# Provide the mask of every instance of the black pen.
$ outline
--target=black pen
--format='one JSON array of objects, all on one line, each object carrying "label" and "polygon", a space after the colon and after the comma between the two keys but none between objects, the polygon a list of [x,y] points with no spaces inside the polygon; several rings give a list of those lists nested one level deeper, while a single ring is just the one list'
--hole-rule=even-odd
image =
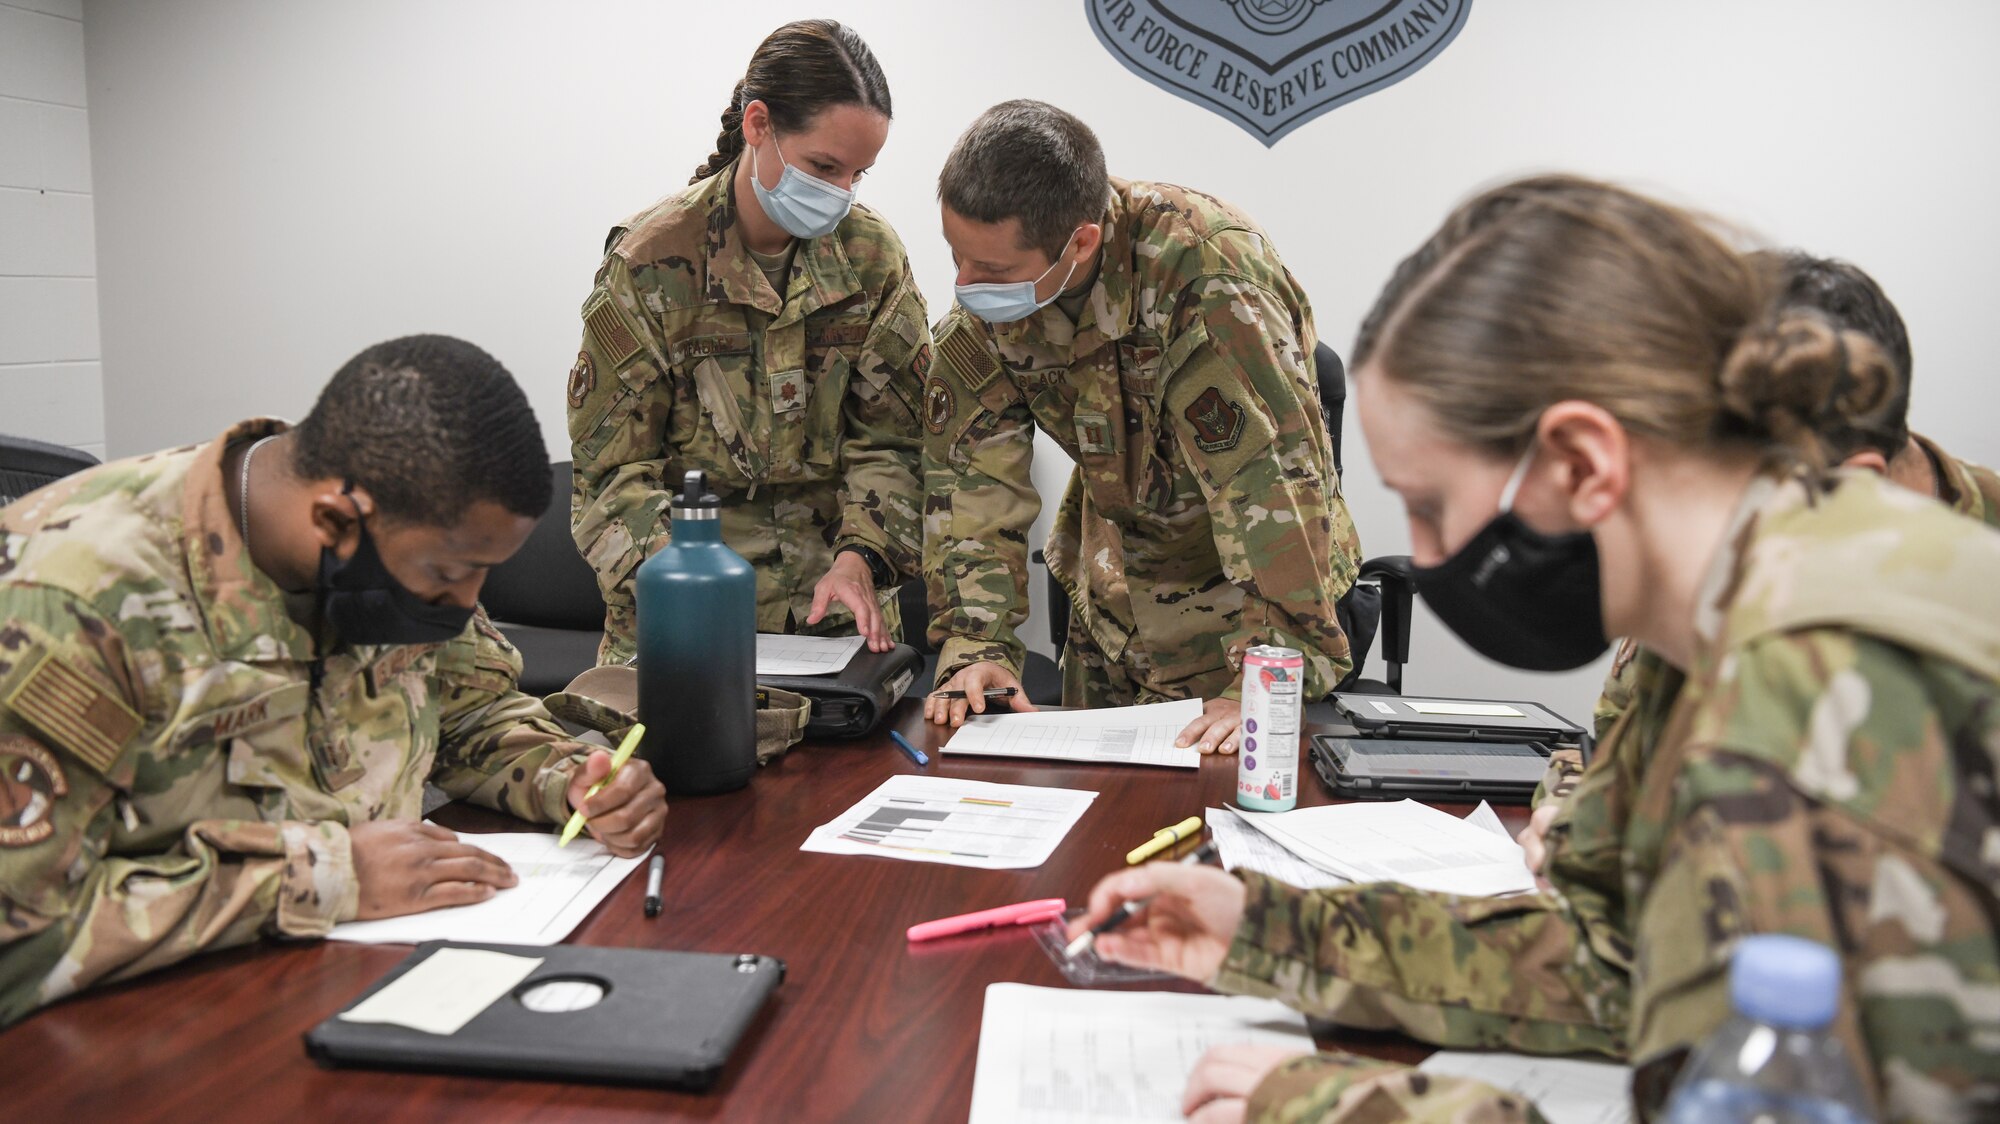
[{"label": "black pen", "polygon": [[664,869],[664,857],[656,853],[650,861],[646,892],[643,905],[645,916],[649,918],[656,917],[662,910],[661,892]]},{"label": "black pen", "polygon": [[[1145,907],[1152,900],[1150,895],[1146,898],[1131,900],[1124,903],[1106,919],[1071,941],[1065,949],[1065,959],[1073,959],[1093,946],[1096,937],[1117,928]],[[1216,843],[1211,840],[1179,861],[1183,865],[1198,865],[1217,855]]]},{"label": "black pen", "polygon": [[[994,700],[1014,697],[1018,693],[1018,689],[1013,687],[986,688],[982,693],[984,700]],[[967,692],[960,690],[947,690],[933,693],[930,697],[938,699],[953,700],[967,698]]]}]

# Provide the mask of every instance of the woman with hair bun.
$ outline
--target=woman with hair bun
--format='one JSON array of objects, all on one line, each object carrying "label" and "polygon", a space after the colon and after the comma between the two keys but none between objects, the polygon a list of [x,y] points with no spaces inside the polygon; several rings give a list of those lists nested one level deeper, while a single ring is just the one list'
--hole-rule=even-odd
[{"label": "woman with hair bun", "polygon": [[701,469],[722,501],[722,537],[756,569],[759,632],[860,633],[877,652],[895,641],[894,587],[917,572],[922,545],[917,499],[922,445],[916,410],[929,357],[928,318],[901,241],[884,219],[854,201],[856,186],[874,163],[890,129],[891,99],[881,67],[858,33],[832,20],[805,20],[781,26],[759,45],[723,112],[715,151],[696,169],[690,186],[611,229],[594,289],[583,307],[584,341],[567,383],[575,481],[571,524],[580,551],[596,573],[608,609],[599,662],[626,661],[636,648],[633,579],[639,564],[670,540],[669,500],[686,471]]},{"label": "woman with hair bun", "polygon": [[[1658,740],[1594,762],[1590,772],[1623,771],[1624,783],[1577,789],[1600,850],[1580,855],[1552,836],[1546,892],[1510,898],[1460,898],[1380,883],[1306,892],[1258,875],[1158,864],[1104,879],[1079,925],[1095,924],[1122,902],[1155,895],[1136,921],[1097,940],[1103,956],[1172,970],[1225,991],[1270,996],[1347,1025],[1397,1029],[1438,1045],[1629,1058],[1641,1118],[1657,1114],[1686,1055],[1727,1019],[1730,954],[1745,935],[1786,932],[1832,947],[1844,961],[1844,991],[1834,1029],[1884,1120],[1986,1120],[2000,1103],[2000,721],[2000,535],[1866,471],[1829,471],[1821,436],[1891,408],[1889,361],[1870,339],[1776,300],[1772,277],[1692,215],[1611,185],[1547,176],[1498,187],[1462,206],[1396,273],[1364,323],[1354,354],[1357,407],[1375,464],[1407,508],[1419,589],[1443,621],[1489,658],[1536,670],[1579,667],[1627,635],[1686,674]],[[1210,1052],[1191,1077],[1184,1104],[1194,1120],[1531,1119],[1522,1099],[1476,1083],[1363,1059],[1235,1047]]]}]

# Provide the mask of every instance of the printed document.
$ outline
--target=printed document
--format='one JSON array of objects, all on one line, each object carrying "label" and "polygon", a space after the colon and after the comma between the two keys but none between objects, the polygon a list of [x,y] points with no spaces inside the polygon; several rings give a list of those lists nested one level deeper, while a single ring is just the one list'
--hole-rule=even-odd
[{"label": "printed document", "polygon": [[1357,882],[1391,881],[1434,892],[1486,897],[1535,890],[1535,885],[1519,846],[1501,835],[1410,799],[1384,803],[1353,803],[1266,814],[1242,813],[1242,818],[1299,857],[1323,870]]},{"label": "printed document", "polygon": [[1014,785],[897,773],[836,819],[814,830],[800,849],[805,852],[863,855],[991,869],[1031,868],[1043,864],[1097,795],[1094,791]]},{"label": "printed document", "polygon": [[860,636],[830,637],[758,633],[756,637],[756,674],[776,676],[830,675],[840,673],[864,645],[866,639]]},{"label": "printed document", "polygon": [[1551,1124],[1630,1124],[1632,1119],[1630,1087],[1631,1067],[1610,1062],[1501,1053],[1443,1051],[1432,1055],[1417,1067],[1424,1072],[1473,1078],[1531,1099]]},{"label": "printed document", "polygon": [[1306,1053],[1315,1048],[1301,1015],[1272,1000],[1165,992],[1098,991],[996,983],[986,989],[969,1124],[1121,1124],[1125,1122],[1182,1122],[1181,1096],[1195,1063],[1211,1046],[1241,1044],[1289,1046]]},{"label": "printed document", "polygon": [[1302,889],[1321,889],[1346,884],[1347,879],[1320,869],[1295,855],[1274,839],[1249,825],[1243,816],[1230,807],[1207,808],[1206,820],[1217,848],[1219,861],[1226,870],[1248,869]]},{"label": "printed document", "polygon": [[579,837],[566,848],[559,848],[554,833],[459,833],[460,840],[488,851],[507,862],[520,881],[515,887],[500,890],[484,902],[390,918],[336,924],[328,939],[372,943],[418,943],[433,940],[546,946],[563,940],[647,855],[619,859],[592,838]]},{"label": "printed document", "polygon": [[1139,764],[1199,768],[1200,755],[1196,747],[1176,747],[1174,743],[1181,731],[1204,712],[1199,698],[1138,706],[1022,713],[991,713],[969,717],[942,749],[945,754],[1043,758],[1084,763]]}]

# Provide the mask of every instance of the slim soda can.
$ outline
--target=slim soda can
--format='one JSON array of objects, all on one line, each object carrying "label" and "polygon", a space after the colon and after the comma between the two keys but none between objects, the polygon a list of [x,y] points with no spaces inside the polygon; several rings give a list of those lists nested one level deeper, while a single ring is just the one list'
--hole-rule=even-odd
[{"label": "slim soda can", "polygon": [[1303,653],[1291,648],[1261,645],[1248,648],[1243,661],[1242,720],[1237,803],[1246,809],[1273,812],[1293,809],[1297,800],[1300,735],[1302,717]]}]

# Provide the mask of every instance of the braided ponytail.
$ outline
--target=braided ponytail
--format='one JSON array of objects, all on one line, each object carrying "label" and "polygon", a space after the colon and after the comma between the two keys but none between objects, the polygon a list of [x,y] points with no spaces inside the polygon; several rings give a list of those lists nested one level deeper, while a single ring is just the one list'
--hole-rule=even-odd
[{"label": "braided ponytail", "polygon": [[689,182],[693,184],[720,171],[739,155],[745,146],[742,128],[745,80],[739,80],[734,87],[729,104],[721,114],[721,129],[715,143],[715,150],[695,171]]},{"label": "braided ponytail", "polygon": [[806,130],[820,110],[837,105],[857,105],[891,117],[891,101],[885,76],[868,46],[855,31],[829,19],[801,20],[781,26],[764,39],[753,54],[743,78],[736,83],[729,106],[723,111],[715,151],[696,170],[690,184],[720,172],[739,156],[745,147],[742,125],[744,108],[752,101],[764,102],[776,131],[787,134]]}]

